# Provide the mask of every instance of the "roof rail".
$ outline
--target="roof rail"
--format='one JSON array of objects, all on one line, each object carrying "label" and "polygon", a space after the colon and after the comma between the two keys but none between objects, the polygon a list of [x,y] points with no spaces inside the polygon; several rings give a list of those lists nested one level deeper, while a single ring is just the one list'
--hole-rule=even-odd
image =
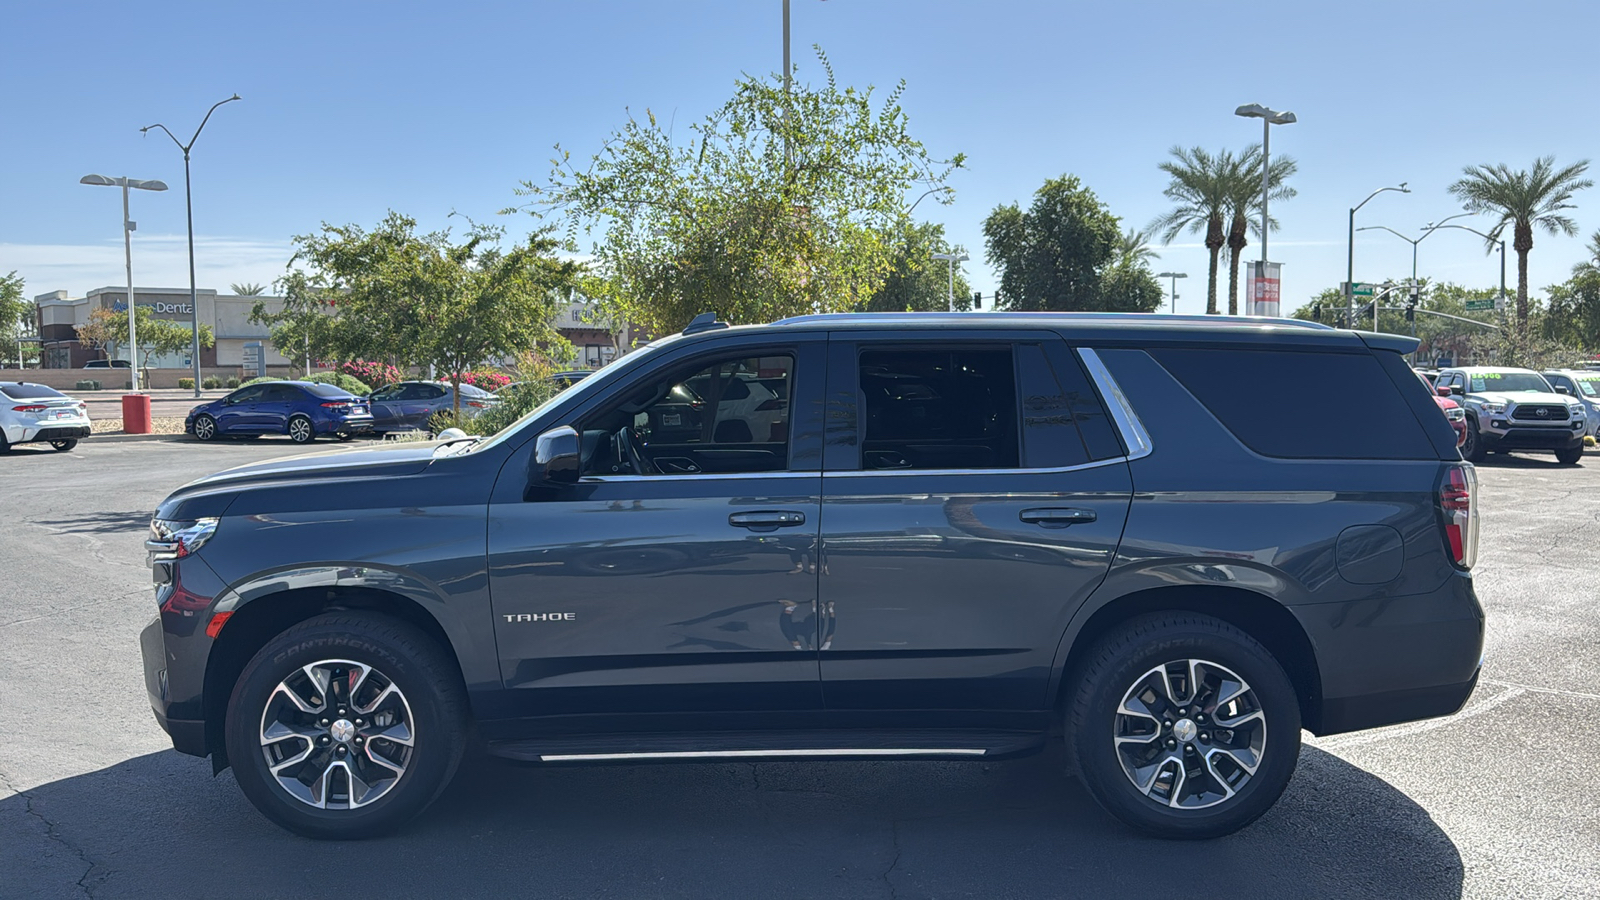
[{"label": "roof rail", "polygon": [[684,336],[710,330],[729,328],[728,323],[718,321],[715,312],[705,312],[696,316],[682,332]]},{"label": "roof rail", "polygon": [[938,312],[885,313],[852,312],[799,315],[775,321],[772,325],[824,324],[835,322],[879,321],[886,324],[944,322],[948,323],[992,320],[988,317],[1060,317],[1077,321],[1099,321],[1156,324],[1179,322],[1191,324],[1276,326],[1321,330],[1336,330],[1327,324],[1286,317],[1239,316],[1194,314],[1040,311],[1001,311],[952,313]]}]

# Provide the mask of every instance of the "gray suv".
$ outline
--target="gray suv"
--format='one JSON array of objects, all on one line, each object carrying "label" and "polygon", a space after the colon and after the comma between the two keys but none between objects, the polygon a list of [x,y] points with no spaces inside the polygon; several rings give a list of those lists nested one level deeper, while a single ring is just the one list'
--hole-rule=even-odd
[{"label": "gray suv", "polygon": [[[238,786],[267,818],[300,834],[340,839],[397,828],[443,792],[473,738],[492,754],[549,767],[601,762],[858,758],[992,760],[1064,746],[1063,763],[1111,815],[1146,833],[1190,839],[1223,835],[1247,825],[1275,803],[1296,768],[1302,728],[1324,735],[1455,713],[1478,680],[1485,623],[1470,577],[1478,540],[1475,470],[1458,456],[1451,428],[1403,359],[1417,341],[1276,320],[1080,314],[812,315],[754,327],[728,327],[707,317],[598,371],[493,437],[311,455],[231,469],[182,487],[158,507],[147,546],[155,583],[155,618],[141,637],[150,702],[177,749],[235,769]],[[1359,397],[1368,428],[1330,430],[1299,414],[1308,377]]]},{"label": "gray suv", "polygon": [[1479,463],[1489,451],[1534,450],[1554,451],[1559,463],[1576,464],[1583,455],[1583,439],[1589,428],[1584,402],[1557,392],[1539,372],[1520,368],[1469,367],[1440,370],[1434,384],[1448,389],[1467,412],[1467,434],[1460,451],[1465,459]]}]

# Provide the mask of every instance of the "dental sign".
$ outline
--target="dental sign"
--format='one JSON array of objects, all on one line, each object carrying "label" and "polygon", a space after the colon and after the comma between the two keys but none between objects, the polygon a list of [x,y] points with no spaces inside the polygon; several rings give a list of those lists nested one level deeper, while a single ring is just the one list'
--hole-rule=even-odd
[{"label": "dental sign", "polygon": [[[140,302],[137,305],[150,309],[154,314],[193,314],[193,305],[186,303]],[[126,302],[118,301],[113,304],[113,310],[120,312],[126,310]]]}]

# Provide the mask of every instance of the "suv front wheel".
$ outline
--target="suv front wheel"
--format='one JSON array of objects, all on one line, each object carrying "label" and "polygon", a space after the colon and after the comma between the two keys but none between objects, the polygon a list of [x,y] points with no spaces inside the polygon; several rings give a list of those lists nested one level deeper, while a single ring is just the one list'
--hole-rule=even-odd
[{"label": "suv front wheel", "polygon": [[1106,637],[1092,651],[1067,709],[1069,734],[1086,787],[1105,809],[1130,826],[1155,836],[1171,838],[1211,838],[1231,833],[1254,821],[1277,801],[1293,773],[1300,750],[1300,712],[1293,686],[1276,660],[1249,635],[1220,620],[1197,614],[1175,612],[1139,617]]},{"label": "suv front wheel", "polygon": [[404,622],[369,613],[330,613],[302,622],[269,641],[246,666],[231,695],[226,718],[226,749],[241,790],[265,816],[286,829],[308,837],[342,839],[369,837],[395,828],[422,811],[447,785],[462,757],[467,727],[467,705],[459,674],[441,649],[426,635]]}]

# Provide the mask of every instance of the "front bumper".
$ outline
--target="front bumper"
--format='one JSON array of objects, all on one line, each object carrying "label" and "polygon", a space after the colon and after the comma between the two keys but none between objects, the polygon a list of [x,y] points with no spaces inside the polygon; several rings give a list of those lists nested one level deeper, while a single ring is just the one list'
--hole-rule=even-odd
[{"label": "front bumper", "polygon": [[1540,426],[1525,425],[1503,418],[1492,418],[1486,422],[1480,419],[1480,435],[1487,449],[1524,449],[1545,450],[1568,449],[1582,445],[1584,436],[1588,433],[1588,425],[1586,420],[1558,425]]},{"label": "front bumper", "polygon": [[159,614],[140,634],[140,642],[146,686],[153,712],[158,724],[171,738],[175,749],[185,754],[202,757],[207,755],[204,719],[176,719],[168,716],[171,698],[168,662],[161,618]]}]

